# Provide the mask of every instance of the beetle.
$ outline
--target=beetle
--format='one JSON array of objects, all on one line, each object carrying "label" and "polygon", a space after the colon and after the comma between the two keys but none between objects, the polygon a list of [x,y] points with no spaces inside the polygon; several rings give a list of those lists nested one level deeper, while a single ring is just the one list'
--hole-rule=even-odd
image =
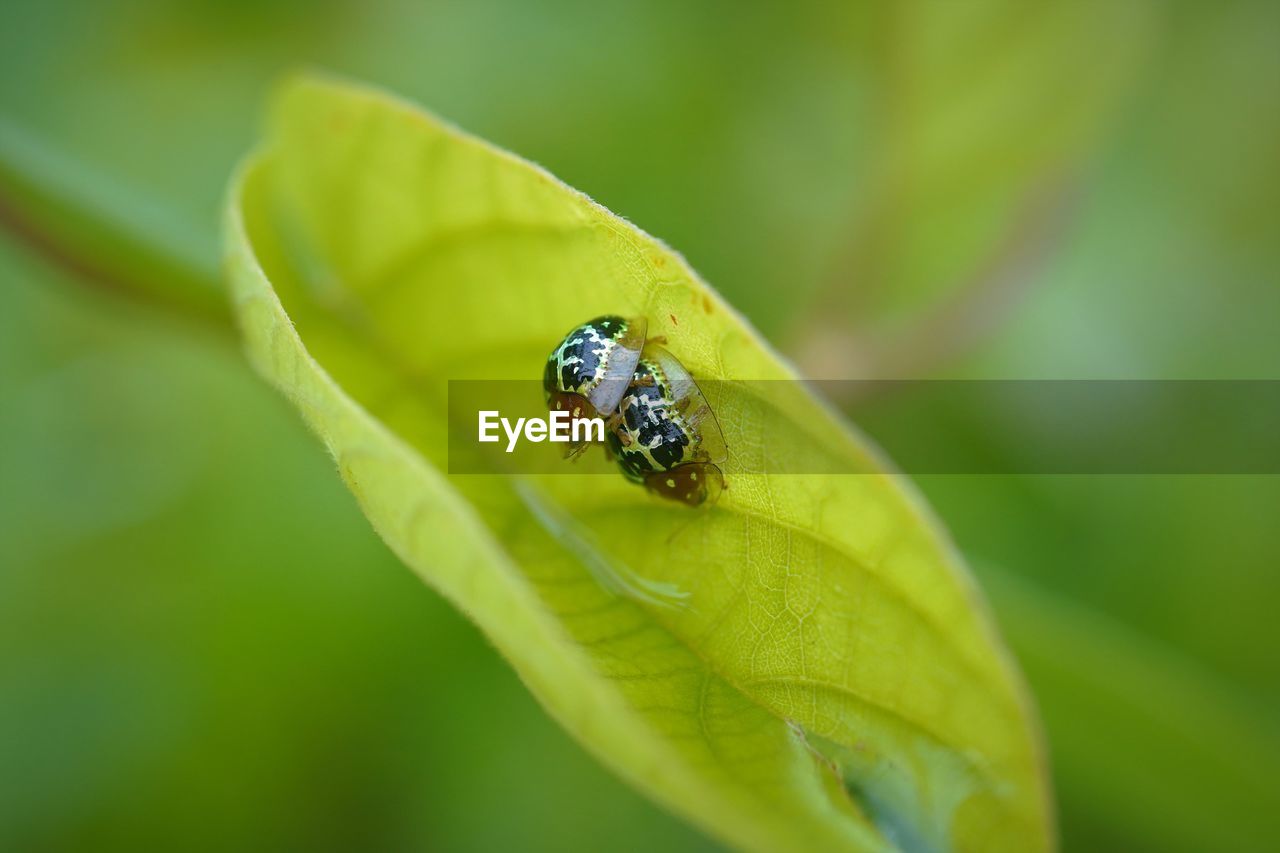
[{"label": "beetle", "polygon": [[626,318],[615,315],[604,315],[588,321],[572,329],[549,355],[544,370],[543,387],[549,409],[568,411],[575,418],[608,417],[614,413],[628,386],[644,346],[647,324],[645,318]]},{"label": "beetle", "polygon": [[607,443],[625,477],[659,496],[695,507],[714,502],[726,486],[719,465],[727,459],[727,451],[721,430],[709,404],[689,373],[677,359],[661,346],[651,342],[644,347],[606,438]]}]

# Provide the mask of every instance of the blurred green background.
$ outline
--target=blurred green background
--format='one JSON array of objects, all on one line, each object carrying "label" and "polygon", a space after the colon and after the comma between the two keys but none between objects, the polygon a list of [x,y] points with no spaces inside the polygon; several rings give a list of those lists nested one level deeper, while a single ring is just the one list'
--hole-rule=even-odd
[{"label": "blurred green background", "polygon": [[[310,64],[382,84],[531,159],[673,245],[809,375],[829,377],[1280,378],[1280,3],[956,1],[860,4],[408,2],[6,2],[0,9],[0,663],[0,848],[16,850],[210,849],[697,850],[715,846],[614,781],[546,718],[478,632],[401,567],[369,529],[317,442],[243,363],[218,290],[219,206],[229,170],[254,139],[263,97],[281,72]],[[1267,849],[1280,837],[1280,477],[918,477],[918,481],[981,578],[1038,698],[1053,755],[1064,847],[1079,850]],[[1017,459],[1016,434],[982,449]]]}]

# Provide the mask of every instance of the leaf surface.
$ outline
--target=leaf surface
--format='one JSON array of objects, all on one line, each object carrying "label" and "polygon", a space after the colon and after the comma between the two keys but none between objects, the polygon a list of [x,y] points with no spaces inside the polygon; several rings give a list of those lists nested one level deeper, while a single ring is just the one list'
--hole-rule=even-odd
[{"label": "leaf surface", "polygon": [[[910,488],[821,403],[796,386],[787,410],[808,440],[863,474],[812,476],[748,473],[740,460],[804,450],[772,447],[732,411],[717,412],[732,454],[724,470],[731,489],[707,512],[661,503],[618,477],[453,475],[447,473],[447,381],[490,378],[536,380],[549,349],[575,324],[604,312],[643,316],[696,378],[734,381],[794,378],[788,366],[667,247],[530,165],[385,94],[323,78],[303,77],[284,86],[275,102],[267,141],[241,172],[228,203],[227,251],[235,310],[254,365],[295,404],[324,443],[377,532],[406,563],[477,622],[549,711],[597,757],[649,795],[736,847],[773,850],[1040,849],[1052,847],[1051,809],[1034,713],[966,571]],[[613,593],[598,581],[602,570],[686,592],[687,607]]]}]

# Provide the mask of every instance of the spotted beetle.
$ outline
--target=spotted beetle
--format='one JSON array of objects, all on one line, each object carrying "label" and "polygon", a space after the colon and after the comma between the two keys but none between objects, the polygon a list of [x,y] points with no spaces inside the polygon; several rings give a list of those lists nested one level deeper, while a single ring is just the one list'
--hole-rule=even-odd
[{"label": "spotted beetle", "polygon": [[724,487],[723,475],[717,463],[723,463],[727,457],[723,436],[713,412],[691,376],[679,361],[662,347],[650,342],[644,348],[635,368],[632,380],[619,404],[619,412],[606,434],[606,440],[624,476],[632,482],[643,485],[654,494],[695,507],[715,501]]},{"label": "spotted beetle", "polygon": [[[549,355],[544,370],[543,387],[549,409],[569,412],[573,418],[608,418],[613,415],[630,382],[644,345],[647,324],[644,318],[626,318],[605,314],[573,328]],[[581,445],[567,448],[567,455],[582,451]]]}]

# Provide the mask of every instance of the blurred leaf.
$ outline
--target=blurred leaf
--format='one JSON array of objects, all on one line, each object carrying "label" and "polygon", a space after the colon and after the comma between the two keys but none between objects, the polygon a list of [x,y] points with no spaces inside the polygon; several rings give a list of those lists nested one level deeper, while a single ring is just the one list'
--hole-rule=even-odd
[{"label": "blurred leaf", "polygon": [[825,294],[798,332],[805,367],[811,375],[848,376],[850,371],[896,378],[934,367],[997,323],[1054,248],[1086,174],[1090,152],[1128,93],[1151,30],[1152,16],[1145,2],[1111,3],[1106,0],[1028,5],[1012,0],[982,0],[965,3],[926,2],[885,4],[872,14],[877,48],[867,52],[879,98],[866,130],[875,140],[848,245],[831,273]]},{"label": "blurred leaf", "polygon": [[865,133],[849,95],[860,98],[863,62],[849,41],[847,12],[816,0],[780,16],[766,8],[738,8],[730,30],[717,4],[619,4],[604,14],[589,0],[532,5],[514,0],[420,4],[389,0],[307,3],[289,0],[238,3],[144,0],[115,5],[85,0],[0,4],[0,120],[55,154],[81,188],[92,184],[94,205],[110,222],[141,225],[141,234],[179,238],[183,253],[216,270],[218,216],[228,174],[257,131],[261,92],[284,72],[308,65],[332,68],[412,96],[555,171],[617,211],[661,227],[767,333],[779,332],[804,307],[835,242],[844,239],[846,213],[858,187],[858,151]]},{"label": "blurred leaf", "polygon": [[[973,376],[1218,379],[1280,378],[1280,335],[1274,334],[1280,311],[1280,239],[1280,111],[1273,108],[1280,98],[1280,3],[1246,2],[1162,4],[1159,37],[1149,51],[1140,88],[1091,169],[1090,191],[1067,246],[1012,318],[968,365]],[[1202,564],[1217,584],[1221,566]],[[1223,541],[1215,532],[1205,542],[1215,547]]]},{"label": "blurred leaf", "polygon": [[1067,836],[1066,842],[1080,849],[1095,849],[1099,843],[1158,850],[1264,849],[1280,835],[1280,791],[1274,781],[1280,762],[1280,728],[1218,675],[1199,669],[1170,650],[1102,614],[1049,593],[1030,582],[983,565],[982,578],[987,581],[1000,618],[1044,710],[1046,727],[1054,747],[1054,765],[1063,793],[1063,809],[1083,837]]},{"label": "blurred leaf", "polygon": [[0,223],[28,247],[89,283],[136,297],[161,299],[169,305],[217,322],[225,322],[226,310],[218,296],[217,269],[206,265],[199,251],[200,235],[175,227],[173,217],[158,206],[145,204],[134,189],[135,203],[126,207],[116,202],[126,192],[71,158],[61,156],[48,144],[34,139],[0,117]]},{"label": "blurred leaf", "polygon": [[[479,623],[551,713],[604,762],[656,799],[732,844],[751,849],[877,849],[893,843],[921,849],[1044,849],[1052,846],[1049,798],[1032,711],[968,577],[918,501],[820,403],[798,390],[790,411],[812,439],[868,475],[824,478],[746,475],[732,457],[726,471],[732,488],[702,516],[652,499],[620,478],[565,475],[525,479],[446,475],[446,379],[537,377],[548,350],[569,327],[597,313],[643,314],[697,377],[787,379],[792,373],[674,253],[539,170],[389,97],[330,81],[303,78],[287,87],[275,105],[271,140],[243,173],[230,198],[228,247],[235,307],[254,364],[291,399],[323,440],[375,528],[402,559]],[[595,579],[592,562],[686,589],[692,606],[674,609],[610,595]],[[746,425],[724,418],[725,437],[736,455],[765,452]]]},{"label": "blurred leaf", "polygon": [[597,838],[623,838],[629,850],[711,851],[708,840],[624,787],[554,726],[474,626],[410,575],[378,539],[291,408],[251,372],[232,338],[78,285],[0,237],[0,384],[7,396],[0,410],[0,793],[0,850],[120,853],[169,848],[180,837],[184,853],[271,849],[276,851],[445,850],[451,853],[564,853]]}]

